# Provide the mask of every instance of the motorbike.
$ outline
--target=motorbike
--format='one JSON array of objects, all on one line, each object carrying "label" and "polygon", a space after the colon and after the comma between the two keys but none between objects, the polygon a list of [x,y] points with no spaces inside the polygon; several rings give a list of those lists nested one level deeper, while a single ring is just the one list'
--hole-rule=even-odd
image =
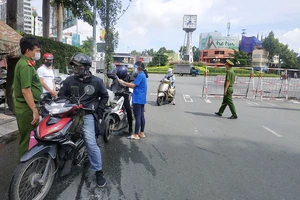
[{"label": "motorbike", "polygon": [[[173,88],[170,87],[171,82],[170,81],[168,78],[164,78],[159,82],[161,82],[158,87],[157,92],[157,105],[160,106],[164,103],[171,103],[174,99],[176,91],[175,87]],[[175,105],[174,101],[173,104]]]},{"label": "motorbike", "polygon": [[100,126],[103,130],[104,128],[103,135],[103,139],[106,143],[109,142],[110,136],[111,136],[113,132],[120,131],[128,127],[127,113],[126,112],[124,105],[124,99],[123,95],[130,95],[130,92],[120,91],[114,92],[110,90],[108,90],[109,95],[109,99],[104,112],[102,121]]},{"label": "motorbike", "polygon": [[68,99],[55,99],[51,101],[51,103],[44,105],[49,114],[40,121],[36,129],[31,132],[30,140],[27,152],[20,158],[20,163],[14,172],[9,189],[9,195],[10,199],[33,199],[37,200],[45,198],[53,183],[55,176],[64,176],[71,172],[72,165],[82,166],[87,157],[85,150],[84,139],[81,137],[84,111],[90,111],[93,109],[84,108],[80,102],[80,99],[85,95],[90,95],[94,93],[95,89],[92,85],[87,85],[84,89],[84,94],[79,98],[79,88],[74,85],[71,89],[72,98]]},{"label": "motorbike", "polygon": [[[127,90],[127,88],[121,87],[120,88],[118,84],[114,84],[110,89],[107,89],[109,95],[109,99],[104,112],[102,121],[100,122],[100,126],[102,130],[103,138],[103,139],[106,143],[109,142],[110,136],[111,136],[113,132],[120,131],[128,127],[127,113],[124,104],[124,95],[129,96],[130,102],[130,106],[132,106],[132,90]],[[112,73],[108,73],[107,76],[117,82],[117,78],[116,74]]]}]

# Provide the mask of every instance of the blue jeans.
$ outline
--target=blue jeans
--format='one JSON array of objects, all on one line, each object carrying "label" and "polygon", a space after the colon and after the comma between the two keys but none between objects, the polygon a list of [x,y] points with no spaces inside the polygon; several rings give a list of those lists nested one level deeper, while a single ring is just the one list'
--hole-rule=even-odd
[{"label": "blue jeans", "polygon": [[100,149],[98,145],[97,145],[95,133],[95,127],[94,116],[91,114],[89,114],[84,116],[83,133],[83,137],[88,155],[89,160],[90,162],[90,166],[91,170],[97,171],[102,170],[102,161]]},{"label": "blue jeans", "polygon": [[135,118],[135,134],[138,134],[140,132],[144,132],[145,125],[144,108],[144,104],[133,104],[133,110]]}]

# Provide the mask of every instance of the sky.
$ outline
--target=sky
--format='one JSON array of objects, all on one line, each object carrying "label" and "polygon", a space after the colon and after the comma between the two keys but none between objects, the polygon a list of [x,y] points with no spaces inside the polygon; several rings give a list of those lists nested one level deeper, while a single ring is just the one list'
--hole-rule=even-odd
[{"label": "sky", "polygon": [[[249,1],[233,0],[132,0],[128,10],[120,19],[115,27],[119,34],[119,44],[116,52],[130,52],[135,50],[140,52],[144,50],[153,48],[156,52],[161,47],[178,52],[184,41],[185,33],[182,29],[183,17],[186,14],[193,14],[197,15],[197,28],[193,33],[192,45],[199,48],[199,37],[200,33],[214,32],[216,30],[220,32],[225,36],[227,35],[227,24],[229,21],[231,26],[229,34],[235,36],[241,36],[242,29],[246,29],[246,36],[257,36],[258,32],[260,37],[266,37],[270,31],[274,32],[276,38],[284,44],[288,44],[289,48],[300,54],[300,12],[298,0],[275,0],[271,1],[267,0],[253,0]],[[82,35],[80,39],[85,40],[87,36],[92,36],[92,27],[80,20],[78,32]],[[36,8],[40,16],[42,13],[42,0],[32,0],[32,6]],[[124,9],[129,4],[129,0],[122,0]],[[97,38],[99,37],[100,25],[97,28]],[[75,26],[68,31],[75,32],[76,28]]]}]

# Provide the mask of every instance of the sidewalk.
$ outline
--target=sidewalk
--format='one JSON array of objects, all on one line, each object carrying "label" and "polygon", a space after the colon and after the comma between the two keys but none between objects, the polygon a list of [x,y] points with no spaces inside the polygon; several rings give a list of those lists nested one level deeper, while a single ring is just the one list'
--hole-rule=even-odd
[{"label": "sidewalk", "polygon": [[14,115],[12,115],[10,111],[6,110],[6,112],[4,112],[4,109],[2,105],[1,104],[0,111],[0,143],[2,143],[6,141],[12,139],[10,138],[16,137],[18,133],[18,129],[16,119]]}]

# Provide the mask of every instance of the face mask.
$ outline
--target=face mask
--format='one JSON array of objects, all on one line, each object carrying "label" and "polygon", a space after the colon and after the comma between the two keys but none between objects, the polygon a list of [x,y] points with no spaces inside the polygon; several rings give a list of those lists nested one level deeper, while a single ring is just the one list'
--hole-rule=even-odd
[{"label": "face mask", "polygon": [[36,56],[32,59],[35,60],[39,60],[41,56],[41,53],[40,52],[36,52],[35,55]]},{"label": "face mask", "polygon": [[51,67],[53,63],[51,62],[48,62],[44,63],[47,67]]}]

